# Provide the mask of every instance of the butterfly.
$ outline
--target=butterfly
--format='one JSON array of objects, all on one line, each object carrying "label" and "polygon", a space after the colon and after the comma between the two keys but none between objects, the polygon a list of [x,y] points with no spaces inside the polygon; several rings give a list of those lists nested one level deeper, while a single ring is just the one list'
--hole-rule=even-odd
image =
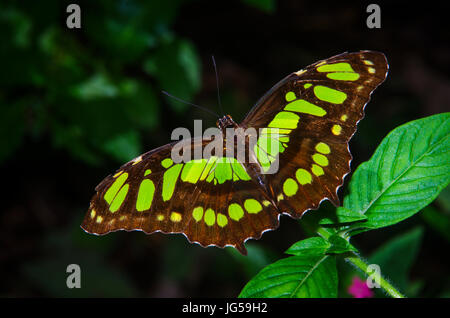
[{"label": "butterfly", "polygon": [[[150,151],[121,166],[117,171],[104,179],[97,187],[81,226],[86,232],[100,235],[119,230],[140,230],[148,234],[155,232],[184,234],[191,243],[197,243],[202,246],[233,247],[243,254],[247,253],[244,243],[249,239],[259,239],[264,232],[278,228],[280,215],[285,214],[299,219],[305,211],[318,208],[321,202],[326,199],[339,206],[337,191],[350,171],[351,154],[349,150],[349,141],[356,131],[358,122],[364,117],[364,108],[375,88],[385,80],[388,72],[388,63],[383,53],[371,51],[340,54],[317,62],[301,70],[291,73],[268,91],[249,112],[239,125],[228,114],[217,121],[217,126],[224,131],[228,128],[259,129],[258,139],[254,147],[248,147],[257,160],[252,164],[238,161],[235,157],[217,156],[177,163],[171,159],[171,152],[176,143],[171,143]],[[190,141],[193,148],[204,149],[210,144],[210,140],[196,138]],[[263,173],[275,164],[279,167],[276,173]],[[272,141],[278,147],[267,147],[263,141]]]}]

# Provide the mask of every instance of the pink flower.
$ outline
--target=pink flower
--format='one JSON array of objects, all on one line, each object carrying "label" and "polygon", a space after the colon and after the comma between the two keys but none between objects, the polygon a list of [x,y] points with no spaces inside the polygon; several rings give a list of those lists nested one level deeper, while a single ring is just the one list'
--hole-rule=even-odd
[{"label": "pink flower", "polygon": [[374,295],[372,290],[368,287],[366,282],[360,279],[359,277],[355,276],[354,278],[353,276],[352,284],[350,285],[348,289],[348,293],[352,295],[355,298],[372,298]]}]

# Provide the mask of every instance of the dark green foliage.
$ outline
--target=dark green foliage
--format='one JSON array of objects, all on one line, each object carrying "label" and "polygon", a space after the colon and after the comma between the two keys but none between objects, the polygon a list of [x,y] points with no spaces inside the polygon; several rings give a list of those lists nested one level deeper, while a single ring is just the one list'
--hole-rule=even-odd
[{"label": "dark green foliage", "polygon": [[[1,4],[0,25],[3,49],[0,58],[2,65],[0,85],[9,92],[0,96],[2,108],[0,161],[7,160],[19,146],[27,134],[36,139],[48,138],[55,147],[67,150],[75,157],[91,164],[98,164],[111,157],[122,163],[140,154],[143,150],[140,134],[144,131],[151,132],[160,122],[160,112],[162,97],[160,90],[164,89],[189,101],[200,88],[200,65],[196,50],[189,40],[175,35],[170,30],[181,1],[119,2],[100,1],[79,3],[82,10],[82,30],[68,30],[65,25],[65,4],[53,1],[53,6],[38,11],[34,4],[20,5]],[[185,111],[187,106],[171,101],[170,106],[177,112]]]}]

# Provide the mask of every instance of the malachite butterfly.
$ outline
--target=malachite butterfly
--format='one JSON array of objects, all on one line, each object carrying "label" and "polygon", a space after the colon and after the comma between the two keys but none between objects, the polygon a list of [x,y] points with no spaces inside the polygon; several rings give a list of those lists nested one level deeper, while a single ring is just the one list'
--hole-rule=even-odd
[{"label": "malachite butterfly", "polygon": [[[223,132],[226,127],[243,128],[253,127],[262,132],[253,151],[257,158],[256,166],[241,162],[232,157],[214,157],[182,163],[174,163],[171,158],[171,150],[175,143],[168,144],[148,152],[123,165],[114,173],[104,179],[97,187],[89,208],[81,226],[86,232],[100,235],[119,230],[141,230],[148,234],[159,231],[165,233],[183,233],[190,242],[203,246],[234,247],[246,255],[244,243],[249,239],[259,239],[264,232],[278,227],[281,213],[298,219],[308,209],[317,209],[324,198],[339,206],[337,191],[350,171],[351,154],[348,147],[350,139],[357,129],[357,123],[364,117],[364,108],[375,88],[385,80],[388,70],[388,64],[384,54],[372,51],[361,51],[354,53],[344,53],[315,63],[302,70],[290,74],[268,91],[249,112],[241,124],[236,124],[227,114],[216,123]],[[259,140],[272,138],[271,128],[278,129],[277,141],[279,145],[275,154],[273,149],[260,149]],[[257,169],[265,169],[278,159],[279,168],[276,174],[259,174]],[[192,147],[206,147],[210,141],[198,139],[192,139]]]}]

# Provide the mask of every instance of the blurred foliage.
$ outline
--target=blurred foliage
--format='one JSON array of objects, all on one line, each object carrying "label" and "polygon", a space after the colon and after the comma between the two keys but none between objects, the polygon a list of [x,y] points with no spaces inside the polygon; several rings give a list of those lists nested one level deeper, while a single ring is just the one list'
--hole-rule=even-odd
[{"label": "blurred foliage", "polygon": [[[64,23],[65,1],[47,1],[45,10],[38,10],[38,3],[2,3],[0,17],[0,33],[3,40],[1,53],[2,73],[0,84],[4,90],[0,97],[3,114],[0,121],[2,144],[0,155],[0,162],[11,156],[28,133],[34,139],[49,138],[54,146],[69,151],[71,155],[88,163],[98,165],[109,155],[121,163],[139,155],[143,149],[140,136],[142,130],[153,130],[160,122],[161,88],[183,99],[189,100],[201,89],[201,67],[197,51],[189,40],[178,36],[169,30],[183,1],[151,1],[147,2],[127,1],[81,1],[82,15],[82,29],[68,30]],[[186,111],[186,105],[171,100],[169,105],[176,112]]]},{"label": "blurred foliage", "polygon": [[[424,280],[411,278],[411,271],[417,259],[422,244],[424,229],[421,227],[415,227],[399,234],[385,242],[374,251],[366,261],[369,264],[375,264],[379,266],[381,275],[403,292],[404,291],[407,297],[417,297],[424,284]],[[348,288],[352,283],[352,279],[357,276],[364,281],[368,278],[365,274],[356,270],[342,259],[338,263],[338,271],[340,275],[340,292],[339,297],[349,297]],[[390,297],[381,289],[374,288],[375,297]]]},{"label": "blurred foliage", "polygon": [[423,219],[438,233],[445,239],[450,243],[450,215],[449,217],[450,210],[448,209],[445,211],[441,211],[431,206],[425,208],[421,214]]},{"label": "blurred foliage", "polygon": [[276,3],[275,5],[275,0],[242,0],[249,5],[253,6],[262,10],[263,11],[270,13],[272,13],[274,10]]},{"label": "blurred foliage", "polygon": [[275,261],[276,257],[274,253],[270,250],[254,243],[250,243],[246,245],[248,255],[244,256],[234,249],[229,249],[231,256],[236,260],[240,267],[245,273],[247,279],[249,279],[256,275],[259,271],[267,265]]},{"label": "blurred foliage", "polygon": [[[376,264],[380,266],[381,274],[402,291],[404,291],[407,297],[430,297],[429,285],[426,289],[427,282],[421,277],[411,275],[412,270],[417,262],[421,259],[426,259],[428,255],[432,255],[444,250],[449,243],[442,241],[432,251],[424,251],[426,229],[422,226],[413,226],[409,226],[400,230],[396,235],[385,242],[375,249],[367,260],[367,264]],[[450,218],[448,214],[450,210],[444,203],[448,201],[450,187],[446,187],[436,199],[436,203],[445,208],[442,209],[432,204],[426,207],[418,214],[436,234],[441,235],[440,238],[449,240]],[[351,283],[352,278],[356,275],[365,281],[366,277],[361,273],[355,272],[354,268],[347,265],[342,262],[338,263],[341,282],[340,283],[342,292],[341,297],[348,297],[347,290]],[[440,277],[440,283],[434,282],[434,286],[430,288],[432,294],[437,292],[439,297],[444,297],[448,298],[448,292],[450,285],[450,276]],[[375,289],[376,293],[376,297],[387,297],[381,290]]]},{"label": "blurred foliage", "polygon": [[408,293],[408,286],[410,270],[415,261],[420,249],[420,245],[423,235],[423,230],[419,227],[413,229],[394,238],[380,247],[372,254],[368,260],[369,264],[376,264],[380,266],[381,272],[384,276],[391,280],[399,289],[406,292],[408,296],[416,296]]},{"label": "blurred foliage", "polygon": [[[57,295],[61,297],[130,297],[137,296],[138,292],[128,276],[120,269],[115,266],[111,266],[107,261],[107,254],[117,242],[112,236],[107,236],[93,240],[85,235],[74,226],[72,231],[63,231],[55,232],[48,236],[43,244],[43,252],[46,257],[35,261],[29,262],[21,266],[23,273],[28,277],[47,295]],[[81,272],[81,288],[68,289],[66,285],[66,280],[68,276],[62,265],[76,264],[80,266]],[[78,217],[75,221],[79,222]]]}]

